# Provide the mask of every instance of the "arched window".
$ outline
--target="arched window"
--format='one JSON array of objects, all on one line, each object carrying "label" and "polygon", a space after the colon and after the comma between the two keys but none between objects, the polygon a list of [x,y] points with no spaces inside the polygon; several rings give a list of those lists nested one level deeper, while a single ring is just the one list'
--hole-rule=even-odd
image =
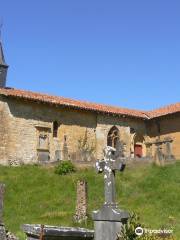
[{"label": "arched window", "polygon": [[116,148],[117,145],[119,141],[119,132],[118,128],[114,126],[114,127],[111,128],[108,134],[107,139],[107,144],[108,146],[112,146],[112,147]]},{"label": "arched window", "polygon": [[53,137],[56,137],[57,139],[58,133],[58,128],[59,126],[57,121],[54,121],[53,124]]}]

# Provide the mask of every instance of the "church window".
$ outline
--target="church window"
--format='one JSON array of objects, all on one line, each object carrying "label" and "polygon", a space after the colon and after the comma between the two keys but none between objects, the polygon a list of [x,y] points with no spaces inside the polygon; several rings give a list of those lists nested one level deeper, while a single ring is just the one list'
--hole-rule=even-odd
[{"label": "church window", "polygon": [[130,128],[130,134],[134,134],[136,132],[134,128]]},{"label": "church window", "polygon": [[107,144],[108,146],[112,146],[112,147],[116,148],[119,141],[119,132],[118,128],[114,126],[114,127],[111,128],[108,134],[107,139]]}]

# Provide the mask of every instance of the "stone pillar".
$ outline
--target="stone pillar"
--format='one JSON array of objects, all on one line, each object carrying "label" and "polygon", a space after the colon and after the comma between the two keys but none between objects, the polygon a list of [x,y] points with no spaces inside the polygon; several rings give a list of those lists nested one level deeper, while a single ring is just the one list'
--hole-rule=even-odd
[{"label": "stone pillar", "polygon": [[79,222],[83,221],[87,219],[87,182],[84,180],[79,180],[77,183],[77,197],[76,208],[76,212],[74,217],[75,221]]},{"label": "stone pillar", "polygon": [[162,143],[161,142],[157,142],[156,145],[156,146],[155,161],[156,165],[160,166],[164,166],[165,158],[164,160],[164,155],[162,149]]},{"label": "stone pillar", "polygon": [[122,210],[118,209],[116,205],[110,205],[104,204],[100,210],[99,211],[95,211],[93,212],[93,216],[95,231],[95,240],[117,240],[117,236],[121,235],[122,225],[126,223],[129,216],[130,215],[126,212]]},{"label": "stone pillar", "polygon": [[3,201],[5,186],[4,184],[0,183],[0,240],[6,240],[6,234],[4,225],[3,220]]}]

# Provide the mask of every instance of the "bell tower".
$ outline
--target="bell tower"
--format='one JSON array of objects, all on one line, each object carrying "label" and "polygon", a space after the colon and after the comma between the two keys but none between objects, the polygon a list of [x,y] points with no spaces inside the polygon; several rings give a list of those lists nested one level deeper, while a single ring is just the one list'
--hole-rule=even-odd
[{"label": "bell tower", "polygon": [[0,41],[0,88],[5,88],[6,86],[6,80],[8,68],[8,66],[5,61],[3,50],[1,38]]}]

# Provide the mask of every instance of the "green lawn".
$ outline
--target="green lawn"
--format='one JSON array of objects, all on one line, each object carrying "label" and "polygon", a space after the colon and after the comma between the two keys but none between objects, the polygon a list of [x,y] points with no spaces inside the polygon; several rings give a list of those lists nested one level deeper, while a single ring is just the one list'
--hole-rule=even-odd
[{"label": "green lawn", "polygon": [[[0,166],[0,182],[4,182],[6,185],[4,220],[7,227],[23,239],[23,235],[20,230],[20,225],[24,223],[36,223],[56,225],[63,225],[70,226],[74,225],[72,218],[75,210],[76,192],[76,186],[77,180],[83,178],[87,180],[88,184],[89,217],[91,214],[92,210],[98,209],[103,202],[103,175],[95,173],[93,169],[80,170],[76,173],[66,176],[59,176],[55,174],[53,168],[48,168],[36,166],[6,167]],[[140,165],[128,167],[123,173],[118,173],[116,177],[117,199],[120,207],[129,211],[133,211],[139,214],[143,223],[150,228],[156,229],[162,226],[168,226],[173,224],[174,228],[174,232],[178,239],[180,239],[180,161],[175,164],[166,166],[162,168],[150,165]],[[93,225],[90,219],[86,226],[92,229]]]}]

